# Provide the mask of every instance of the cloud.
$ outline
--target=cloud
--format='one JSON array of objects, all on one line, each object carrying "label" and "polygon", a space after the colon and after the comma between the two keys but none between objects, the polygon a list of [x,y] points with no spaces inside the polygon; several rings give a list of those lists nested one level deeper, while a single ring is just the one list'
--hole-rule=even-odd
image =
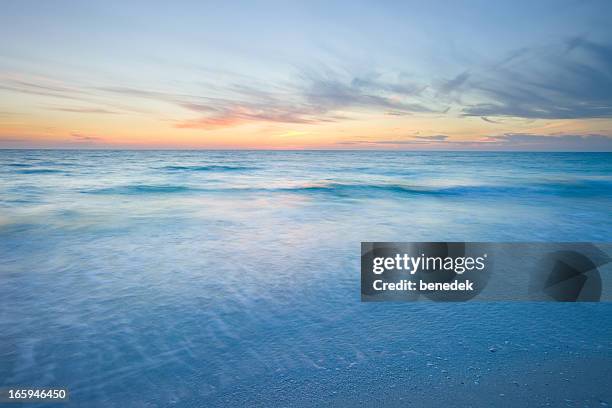
[{"label": "cloud", "polygon": [[[124,101],[135,106],[152,106],[141,99],[153,100],[180,108],[184,115],[172,117],[175,128],[212,130],[250,124],[279,123],[308,125],[351,120],[364,113],[382,114],[391,116],[428,115],[480,117],[482,121],[494,124],[504,123],[503,117],[515,117],[527,119],[569,119],[612,118],[612,46],[582,37],[574,37],[552,46],[523,48],[512,52],[495,63],[484,66],[471,66],[458,70],[458,74],[445,80],[433,79],[424,82],[403,74],[399,71],[371,71],[365,74],[357,69],[335,70],[325,66],[313,68],[298,67],[294,75],[287,80],[263,81],[243,75],[226,75],[216,83],[192,83],[194,91],[163,91],[137,86],[109,86],[81,85],[42,78],[0,77],[0,90],[64,99],[63,103],[54,102],[49,109],[76,114],[115,114],[141,111],[118,105]],[[402,143],[435,142],[435,139],[413,138]],[[167,118],[167,110],[158,116]]]},{"label": "cloud", "polygon": [[25,143],[30,141],[27,139],[22,138],[6,137],[0,135],[0,144],[15,143]]},{"label": "cloud", "polygon": [[576,135],[567,134],[553,135],[540,135],[520,133],[508,133],[501,135],[485,137],[482,141],[483,143],[492,144],[504,148],[544,150],[551,150],[560,151],[564,150],[571,151],[612,151],[612,136],[598,134]]},{"label": "cloud", "polygon": [[422,136],[416,135],[404,139],[388,140],[366,140],[358,141],[360,140],[338,142],[337,144],[356,145],[434,145],[442,143],[448,140],[449,136],[445,135],[438,135]]},{"label": "cloud", "polygon": [[341,117],[308,105],[283,105],[271,101],[266,104],[255,101],[250,102],[218,101],[214,106],[187,104],[181,105],[195,112],[207,114],[198,118],[178,121],[174,127],[181,128],[191,128],[210,129],[235,126],[248,123],[265,122],[300,124],[311,124],[336,121]]},{"label": "cloud", "polygon": [[307,103],[299,99],[299,94],[287,93],[275,93],[246,86],[236,86],[227,92],[232,94],[225,98],[201,95],[142,90],[133,88],[119,87],[107,87],[99,89],[107,92],[165,102],[182,108],[200,116],[194,118],[175,121],[175,127],[182,129],[201,129],[208,130],[236,126],[248,123],[259,122],[268,122],[302,124],[308,124],[334,121],[345,118],[321,108]]},{"label": "cloud", "polygon": [[[43,97],[39,100],[51,102],[45,108],[50,110],[77,113],[117,114],[123,112],[134,112],[143,113],[140,110],[128,107],[114,101],[109,102],[101,99],[98,91],[99,89],[72,83],[68,84],[62,81],[54,80],[46,77],[32,76],[28,76],[24,79],[21,75],[17,76],[5,75],[7,76],[0,76],[0,91]],[[86,106],[81,107],[61,106],[53,106],[58,103],[57,99],[60,99],[64,102],[72,104],[76,102],[92,105],[99,105],[104,107]],[[111,106],[111,109],[107,109],[106,106]]]},{"label": "cloud", "polygon": [[522,50],[489,69],[470,76],[461,82],[458,76],[451,85],[451,89],[456,89],[459,82],[462,86],[463,100],[480,99],[480,102],[465,104],[462,111],[465,116],[495,117],[499,116],[542,119],[612,118],[612,46],[591,41],[584,37],[577,37],[569,40],[560,46]]},{"label": "cloud", "polygon": [[309,105],[321,107],[324,111],[334,111],[350,109],[367,109],[375,111],[392,112],[396,115],[419,112],[436,112],[433,108],[422,102],[421,94],[426,87],[418,84],[403,82],[394,82],[382,81],[379,75],[374,74],[367,77],[354,77],[350,78],[334,73],[316,71],[301,74],[304,84],[300,93]]},{"label": "cloud", "polygon": [[247,123],[258,122],[271,122],[301,124],[306,124],[319,123],[325,121],[333,121],[330,119],[308,117],[305,112],[292,112],[284,109],[278,110],[271,109],[253,108],[246,106],[237,106],[230,109],[225,109],[215,115],[176,122],[175,128],[192,128],[209,129],[235,126]]},{"label": "cloud", "polygon": [[82,142],[94,142],[102,140],[100,137],[88,135],[84,135],[79,133],[73,133],[72,132],[71,137],[77,141]]},{"label": "cloud", "polygon": [[452,139],[445,135],[421,136],[412,136],[408,139],[390,140],[359,140],[338,142],[337,145],[346,145],[370,147],[399,146],[411,146],[416,149],[451,150],[534,151],[612,151],[612,136],[598,134],[576,135],[567,134],[553,135],[542,135],[519,133],[505,133],[507,134],[489,136],[476,140],[462,140]]},{"label": "cloud", "polygon": [[3,148],[63,148],[71,149],[76,148],[116,148],[114,145],[104,141],[101,137],[74,132],[70,134],[62,137],[58,136],[30,134],[17,136],[13,135],[0,133],[0,146]]},{"label": "cloud", "polygon": [[350,82],[350,87],[364,91],[379,93],[377,92],[386,92],[398,95],[411,96],[420,95],[428,86],[404,80],[388,81],[383,80],[381,74],[374,72],[368,75],[355,77]]},{"label": "cloud", "polygon": [[450,80],[444,81],[442,85],[440,86],[439,91],[443,93],[450,93],[460,88],[470,77],[470,73],[466,71],[461,73],[454,78]]},{"label": "cloud", "polygon": [[500,121],[492,120],[492,119],[482,116],[481,119],[486,122],[494,124],[499,124],[502,122]]},{"label": "cloud", "polygon": [[174,102],[178,100],[178,98],[185,95],[176,94],[164,92],[148,90],[144,90],[135,88],[118,86],[111,86],[109,87],[98,87],[95,89],[102,91],[129,96],[145,98],[159,100],[163,100],[169,102]]},{"label": "cloud", "polygon": [[213,97],[209,95],[180,94],[121,87],[106,87],[98,89],[106,92],[166,102],[199,114],[198,117],[177,121],[174,127],[206,130],[236,126],[248,123],[268,122],[298,124],[313,124],[352,119],[346,113],[358,110],[396,115],[406,115],[415,112],[434,112],[435,110],[423,104],[421,96],[425,86],[403,80],[383,80],[380,74],[375,73],[365,76],[353,76],[325,70],[302,70],[298,76],[283,86],[276,84],[257,83],[247,84],[232,84],[223,89],[224,97]]},{"label": "cloud", "polygon": [[72,113],[76,113],[107,114],[118,114],[119,112],[101,108],[85,108],[87,107],[80,108],[58,107],[51,107],[47,109],[58,111]]},{"label": "cloud", "polygon": [[46,83],[41,81],[37,82],[24,80],[14,79],[8,78],[10,79],[3,79],[3,83],[0,83],[0,89],[16,92],[44,96],[49,96],[61,98],[78,99],[75,95],[82,92],[60,85]]},{"label": "cloud", "polygon": [[413,137],[420,140],[433,141],[444,141],[448,139],[450,137],[446,135],[432,135],[430,136],[415,136]]}]

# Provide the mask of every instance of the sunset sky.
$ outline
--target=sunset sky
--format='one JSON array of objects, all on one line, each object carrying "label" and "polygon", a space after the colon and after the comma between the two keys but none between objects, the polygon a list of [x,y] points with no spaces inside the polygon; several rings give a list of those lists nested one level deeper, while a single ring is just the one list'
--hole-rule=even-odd
[{"label": "sunset sky", "polygon": [[612,1],[513,1],[386,2],[382,1],[309,2],[91,1],[57,1],[3,0],[0,19],[0,148],[207,148],[473,150],[612,150]]}]

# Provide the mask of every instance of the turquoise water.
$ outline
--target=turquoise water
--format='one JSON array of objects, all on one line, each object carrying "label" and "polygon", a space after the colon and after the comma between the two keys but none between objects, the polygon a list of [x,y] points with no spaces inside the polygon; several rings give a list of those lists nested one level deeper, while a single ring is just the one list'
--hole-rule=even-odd
[{"label": "turquoise water", "polygon": [[361,241],[612,241],[612,153],[468,153],[196,151],[1,151],[0,157],[0,386],[66,386],[71,392],[70,406],[105,407],[198,406],[440,406],[526,406],[602,406],[612,403],[612,305],[606,304],[474,303],[460,304],[360,304],[359,254]]}]

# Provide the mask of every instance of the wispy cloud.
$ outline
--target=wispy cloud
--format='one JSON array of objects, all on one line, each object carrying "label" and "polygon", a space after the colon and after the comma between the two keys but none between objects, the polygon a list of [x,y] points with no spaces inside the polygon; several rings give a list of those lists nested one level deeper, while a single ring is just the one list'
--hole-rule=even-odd
[{"label": "wispy cloud", "polygon": [[206,129],[237,125],[252,122],[274,122],[310,124],[343,120],[361,112],[373,112],[396,116],[419,114],[435,114],[452,115],[444,101],[451,101],[462,116],[477,116],[490,124],[501,124],[500,117],[515,117],[527,119],[580,119],[612,117],[612,46],[589,41],[586,37],[574,37],[563,43],[546,47],[522,48],[513,52],[493,65],[465,70],[454,77],[436,84],[408,81],[402,76],[391,77],[375,72],[365,75],[354,75],[325,68],[301,71],[297,78],[281,92],[273,92],[254,86],[235,87],[233,97],[225,99],[209,98],[205,101],[183,100],[179,102],[182,107],[200,113],[200,117],[179,122],[176,126],[180,128],[201,128]]},{"label": "wispy cloud", "polygon": [[598,134],[576,135],[567,134],[553,135],[540,135],[520,133],[507,133],[502,135],[490,136],[483,139],[482,143],[492,144],[504,148],[521,148],[539,150],[545,150],[550,149],[555,150],[582,151],[612,151],[612,136]]},{"label": "wispy cloud", "polygon": [[400,139],[386,140],[363,140],[343,141],[336,143],[343,145],[412,145],[416,146],[431,145],[435,145],[449,142],[449,135],[415,135]]},{"label": "wispy cloud", "polygon": [[[142,110],[127,106],[121,101],[111,101],[105,100],[97,88],[84,84],[69,83],[51,78],[38,76],[28,76],[22,74],[13,76],[7,75],[0,76],[0,91],[35,96],[48,104],[41,107],[48,110],[73,113],[112,114],[142,112]],[[81,104],[85,106],[73,106]],[[64,104],[72,106],[63,106]]]},{"label": "wispy cloud", "polygon": [[282,87],[277,84],[234,84],[225,89],[226,97],[213,97],[208,95],[185,94],[121,87],[104,87],[99,89],[103,91],[127,96],[158,100],[176,105],[189,111],[197,113],[198,117],[177,121],[175,127],[180,128],[189,128],[212,129],[235,126],[247,123],[268,122],[300,124],[312,124],[338,121],[351,119],[351,114],[362,111],[402,115],[418,112],[422,113],[435,112],[435,109],[426,105],[422,93],[426,86],[404,81],[387,81],[382,79],[380,74],[373,73],[367,76],[353,76],[325,70],[303,70],[289,83]]},{"label": "wispy cloud", "polygon": [[482,102],[468,104],[462,109],[465,116],[496,117],[504,116],[525,118],[546,119],[612,118],[612,46],[591,41],[584,37],[575,37],[562,44],[544,48],[534,48],[513,54],[502,63],[473,75],[461,82],[458,76],[450,88],[456,88],[456,84],[462,82],[461,92],[466,99],[482,98]]},{"label": "wispy cloud", "polygon": [[507,134],[489,136],[476,140],[464,140],[454,139],[444,135],[422,136],[413,136],[404,139],[388,140],[359,140],[338,142],[337,145],[358,146],[373,148],[388,146],[399,147],[403,146],[418,149],[456,150],[501,150],[524,151],[612,151],[612,136],[598,134],[576,135],[569,134],[551,135],[541,135],[521,133],[505,133]]},{"label": "wispy cloud", "polygon": [[429,136],[414,136],[415,139],[426,141],[445,141],[450,137],[446,135],[431,135]]},{"label": "wispy cloud", "polygon": [[88,94],[82,90],[55,83],[44,79],[27,79],[29,80],[7,77],[0,77],[0,90],[8,91],[39,96],[83,101]]},{"label": "wispy cloud", "polygon": [[459,74],[455,77],[449,80],[443,81],[439,87],[439,91],[446,94],[451,93],[459,89],[462,85],[466,83],[470,77],[470,73],[466,71]]},{"label": "wispy cloud", "polygon": [[0,148],[21,148],[25,147],[44,148],[65,148],[69,149],[78,148],[102,148],[115,147],[104,140],[104,138],[97,136],[74,132],[62,137],[47,135],[41,138],[40,135],[25,135],[15,136],[8,134],[4,134],[0,133]]},{"label": "wispy cloud", "polygon": [[493,124],[497,124],[501,123],[501,121],[495,120],[493,120],[487,117],[483,116],[482,115],[481,119],[486,122],[489,123]]},{"label": "wispy cloud", "polygon": [[[294,72],[281,80],[264,80],[242,75],[225,75],[218,84],[209,78],[205,84],[193,81],[177,88],[166,84],[166,90],[153,89],[136,81],[128,86],[54,81],[42,77],[0,76],[0,90],[63,100],[44,99],[48,110],[78,114],[119,114],[139,111],[123,105],[142,106],[159,112],[148,112],[178,129],[193,129],[212,130],[250,124],[273,123],[311,125],[359,119],[366,113],[400,117],[404,116],[477,117],[490,124],[508,124],[504,117],[531,119],[573,119],[612,118],[612,45],[591,40],[586,37],[574,37],[555,45],[544,47],[521,48],[488,65],[464,67],[448,79],[415,77],[402,74],[402,70],[369,71],[364,75],[362,67],[333,69],[322,64],[314,68],[296,67]],[[459,143],[444,134],[375,142],[379,144],[414,145],[433,143],[449,145]],[[149,104],[142,99],[169,104],[174,108],[169,115],[155,104]],[[492,137],[486,143],[504,144],[504,139]],[[567,143],[570,139],[547,139],[546,142]]]},{"label": "wispy cloud", "polygon": [[86,135],[79,133],[73,133],[72,132],[71,137],[77,141],[82,142],[95,142],[100,141],[103,139],[97,136],[87,135]]},{"label": "wispy cloud", "polygon": [[79,108],[63,107],[50,107],[47,109],[58,111],[70,113],[74,113],[97,114],[116,114],[121,113],[116,111],[100,108],[95,108],[83,107]]},{"label": "wispy cloud", "polygon": [[375,73],[365,77],[346,77],[333,72],[310,71],[301,74],[304,84],[300,94],[311,105],[321,107],[327,111],[361,108],[398,114],[402,114],[418,112],[435,112],[434,108],[427,106],[422,95],[427,86],[403,81],[391,82],[382,80],[380,75]]}]

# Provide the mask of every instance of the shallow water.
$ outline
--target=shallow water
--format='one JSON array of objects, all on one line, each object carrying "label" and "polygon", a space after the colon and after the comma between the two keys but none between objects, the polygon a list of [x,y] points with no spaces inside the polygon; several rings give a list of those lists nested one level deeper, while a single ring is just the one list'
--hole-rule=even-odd
[{"label": "shallow water", "polygon": [[612,403],[610,387],[612,358],[612,304],[467,303],[463,304],[406,303],[360,304],[359,256],[361,241],[612,241],[612,153],[484,153],[169,151],[5,151],[0,154],[0,385],[65,386],[71,391],[71,405],[92,407],[197,406],[435,405],[458,406],[526,406],[597,406]]}]

